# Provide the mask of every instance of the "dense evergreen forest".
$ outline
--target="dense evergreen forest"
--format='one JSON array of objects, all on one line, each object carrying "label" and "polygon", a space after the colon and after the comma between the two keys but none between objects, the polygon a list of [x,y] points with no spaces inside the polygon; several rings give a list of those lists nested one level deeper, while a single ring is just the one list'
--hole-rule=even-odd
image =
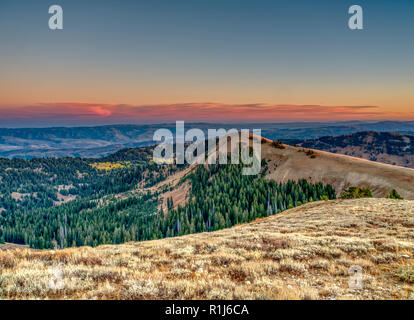
[{"label": "dense evergreen forest", "polygon": [[[0,213],[5,212],[11,213],[17,210],[30,210],[39,208],[47,208],[64,203],[71,200],[86,198],[99,198],[106,195],[128,191],[133,188],[145,178],[145,186],[151,186],[162,180],[167,173],[164,169],[161,173],[159,167],[150,161],[152,153],[152,148],[135,148],[122,150],[112,155],[102,159],[62,158],[57,159],[53,158],[25,160],[19,159],[8,159],[0,158]],[[170,167],[171,173],[178,168]]]},{"label": "dense evergreen forest", "polygon": [[[192,233],[217,230],[277,213],[310,201],[331,199],[335,198],[335,192],[330,185],[311,184],[304,180],[281,183],[265,180],[260,174],[256,176],[242,176],[242,165],[201,165],[183,179],[191,183],[190,199],[186,205],[174,209],[173,199],[168,199],[168,212],[159,211],[159,194],[147,192],[126,193],[120,198],[119,194],[133,189],[140,183],[147,187],[153,185],[181,168],[171,165],[156,166],[147,157],[138,151],[131,149],[126,152],[121,152],[100,161],[78,158],[19,160],[0,159],[1,181],[0,242],[9,242],[29,245],[34,248],[59,248],[88,245],[93,246],[162,238]],[[59,203],[54,197],[63,196],[62,192],[76,197],[70,201]],[[17,200],[12,197],[12,192],[27,193],[31,195]],[[71,187],[62,189],[62,185]]]},{"label": "dense evergreen forest", "polygon": [[[251,221],[257,218],[266,217],[311,201],[335,199],[335,191],[330,185],[316,184],[310,184],[304,179],[297,182],[278,183],[267,180],[259,176],[248,176],[242,174],[243,165],[219,165],[199,166],[188,178],[191,182],[192,188],[190,194],[190,199],[186,206],[175,209],[169,210],[164,219],[162,233],[158,232],[158,236],[174,236],[197,232],[212,231]],[[174,205],[170,201],[170,207]]]}]

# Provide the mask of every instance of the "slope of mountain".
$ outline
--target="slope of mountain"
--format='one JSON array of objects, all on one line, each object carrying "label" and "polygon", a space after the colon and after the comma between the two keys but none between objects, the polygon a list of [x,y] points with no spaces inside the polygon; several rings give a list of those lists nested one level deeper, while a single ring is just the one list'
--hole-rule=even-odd
[{"label": "slope of mountain", "polygon": [[393,132],[383,132],[367,131],[339,136],[327,136],[312,140],[295,140],[287,141],[288,144],[295,144],[303,147],[316,149],[353,156],[369,160],[407,167],[414,168],[414,136],[410,135]]},{"label": "slope of mountain", "polygon": [[[153,134],[158,128],[165,128],[175,132],[175,124],[169,123],[167,124],[133,125],[112,125],[92,127],[67,127],[45,128],[20,128],[12,129],[0,128],[0,157],[21,158],[76,156],[99,157],[107,155],[109,150],[117,151],[121,148],[154,145]],[[202,123],[185,123],[185,129],[198,128],[207,133],[207,129],[229,129],[233,128],[240,129],[261,129],[264,137],[274,140],[281,139],[313,139],[326,136],[340,135],[369,130],[382,131],[389,131],[414,134],[414,122],[385,121],[381,122],[370,122],[352,121],[354,122],[320,123],[224,123],[220,124]],[[83,152],[79,149],[88,149]]]},{"label": "slope of mountain", "polygon": [[374,197],[384,197],[389,194],[392,189],[396,189],[407,199],[414,199],[414,170],[407,168],[380,163],[344,155],[336,154],[328,152],[285,145],[284,149],[275,148],[269,140],[268,142],[262,145],[262,158],[267,160],[267,167],[266,178],[277,181],[297,180],[303,178],[308,179],[313,182],[321,182],[332,185],[338,194],[348,187],[353,186],[367,187],[372,190]]},{"label": "slope of mountain", "polygon": [[[375,197],[386,197],[394,189],[398,191],[405,199],[414,199],[414,169],[407,168],[371,161],[354,157],[306,148],[283,145],[283,148],[276,147],[272,140],[263,138],[261,146],[262,151],[261,156],[265,166],[262,166],[262,174],[267,180],[286,183],[290,180],[297,181],[301,179],[305,179],[313,183],[321,183],[331,185],[335,189],[337,196],[345,189],[351,186],[356,186],[369,188]],[[173,196],[174,204],[176,200],[181,204],[185,203],[184,199],[188,199],[188,188],[183,188],[181,185],[179,190],[175,189],[166,196]],[[179,178],[174,175],[166,181],[175,187],[180,181],[182,173],[175,173]],[[164,186],[166,182],[161,182],[160,186]],[[162,196],[165,202],[166,198]]]},{"label": "slope of mountain", "polygon": [[[250,223],[219,231],[144,242],[132,242],[121,245],[106,245],[95,248],[83,247],[56,251],[23,249],[0,251],[0,297],[8,299],[40,298],[69,299],[412,299],[414,290],[414,270],[413,266],[414,246],[414,201],[382,199],[359,199],[355,200],[339,200],[311,203]],[[361,288],[350,287],[350,266],[358,266],[362,271]],[[59,284],[51,287],[50,282]]]}]

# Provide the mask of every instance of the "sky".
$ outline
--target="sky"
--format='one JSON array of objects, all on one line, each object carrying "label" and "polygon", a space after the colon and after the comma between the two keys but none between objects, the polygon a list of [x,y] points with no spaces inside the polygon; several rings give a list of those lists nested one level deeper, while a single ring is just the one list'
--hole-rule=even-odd
[{"label": "sky", "polygon": [[[58,0],[49,1],[0,0],[0,126],[43,126],[93,124],[162,122],[175,120],[223,122],[339,121],[354,120],[414,120],[414,0],[192,0],[100,1]],[[348,29],[349,7],[356,3],[363,8],[364,30]],[[63,9],[63,30],[48,29],[49,7],[58,3]]]}]

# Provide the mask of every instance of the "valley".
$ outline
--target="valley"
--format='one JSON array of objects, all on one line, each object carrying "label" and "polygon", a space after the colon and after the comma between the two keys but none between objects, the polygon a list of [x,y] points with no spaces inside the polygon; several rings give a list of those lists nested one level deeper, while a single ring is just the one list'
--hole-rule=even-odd
[{"label": "valley", "polygon": [[2,187],[0,221],[0,243],[10,243],[26,245],[36,249],[47,249],[86,246],[96,247],[102,244],[119,244],[130,241],[152,240],[208,231],[214,231],[266,217],[279,214],[284,211],[313,201],[337,199],[348,187],[356,186],[369,189],[375,197],[386,197],[394,190],[405,199],[414,199],[414,170],[322,151],[285,145],[258,136],[261,141],[261,171],[256,176],[246,176],[242,174],[243,165],[181,165],[169,164],[157,165],[152,160],[152,147],[124,149],[102,159],[74,158],[18,160],[0,159]]}]

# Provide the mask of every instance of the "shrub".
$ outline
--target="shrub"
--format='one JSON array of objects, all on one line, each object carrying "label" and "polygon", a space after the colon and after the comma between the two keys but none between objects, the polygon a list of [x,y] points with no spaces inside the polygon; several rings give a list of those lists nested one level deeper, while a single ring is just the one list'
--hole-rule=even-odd
[{"label": "shrub", "polygon": [[306,272],[307,271],[305,266],[301,263],[294,261],[291,260],[291,259],[287,259],[280,262],[279,269],[280,272],[287,272],[291,274],[300,275],[304,275]]},{"label": "shrub", "polygon": [[410,265],[402,267],[397,271],[396,275],[402,280],[402,281],[410,283],[414,283],[414,265]]},{"label": "shrub", "polygon": [[16,262],[15,258],[14,258],[12,253],[4,252],[0,252],[0,271],[2,267],[3,268],[11,268],[15,267],[17,263]]},{"label": "shrub", "polygon": [[281,149],[285,149],[285,146],[284,146],[282,141],[273,141],[272,144],[273,147],[276,148]]},{"label": "shrub", "polygon": [[365,198],[370,198],[372,197],[372,193],[370,189],[362,187],[363,188],[357,187],[349,187],[349,188],[343,191],[340,196],[341,199],[346,199]]},{"label": "shrub", "polygon": [[304,152],[306,155],[307,156],[311,158],[312,159],[316,158],[317,153],[313,152],[315,151],[311,149],[301,149],[297,151],[300,152]]},{"label": "shrub", "polygon": [[387,198],[392,199],[394,199],[403,200],[403,196],[402,198],[394,188],[387,197]]}]

